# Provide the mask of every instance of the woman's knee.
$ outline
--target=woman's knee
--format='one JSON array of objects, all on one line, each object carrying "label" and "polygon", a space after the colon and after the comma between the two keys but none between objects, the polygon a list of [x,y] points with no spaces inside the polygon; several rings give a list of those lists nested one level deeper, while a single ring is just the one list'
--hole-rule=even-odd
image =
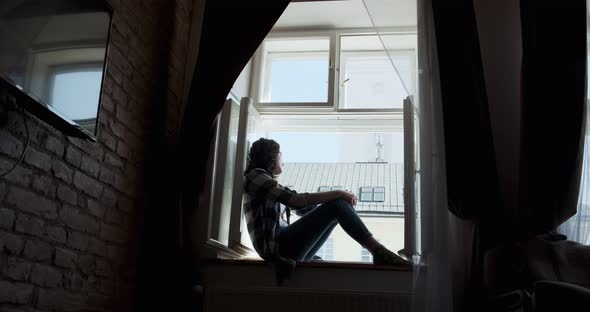
[{"label": "woman's knee", "polygon": [[346,200],[342,198],[337,198],[339,199],[336,199],[331,202],[336,209],[341,209],[339,210],[346,209],[354,209]]}]

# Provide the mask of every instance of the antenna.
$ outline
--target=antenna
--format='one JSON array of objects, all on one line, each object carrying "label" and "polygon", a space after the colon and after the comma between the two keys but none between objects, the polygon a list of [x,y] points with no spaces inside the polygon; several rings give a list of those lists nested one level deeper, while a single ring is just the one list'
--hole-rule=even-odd
[{"label": "antenna", "polygon": [[375,162],[385,162],[385,161],[382,156],[383,148],[382,138],[382,134],[378,133],[376,135],[376,153],[377,153]]}]

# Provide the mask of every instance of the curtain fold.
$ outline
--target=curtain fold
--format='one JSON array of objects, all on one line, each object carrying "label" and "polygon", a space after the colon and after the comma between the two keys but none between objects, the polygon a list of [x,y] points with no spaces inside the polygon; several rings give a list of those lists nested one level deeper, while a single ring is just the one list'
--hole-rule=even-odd
[{"label": "curtain fold", "polygon": [[[588,110],[588,98],[590,98],[590,91],[588,88],[588,81],[586,81],[586,104],[585,108],[583,160],[581,177],[577,208],[577,213],[560,226],[559,232],[566,235],[568,239],[586,245],[590,245],[590,128],[588,125],[590,118],[590,110]],[[586,11],[586,36],[590,35],[590,9],[588,6],[588,1],[586,1],[587,10]],[[586,66],[586,72],[588,76],[588,60]],[[588,44],[586,54],[588,55]]]},{"label": "curtain fold", "polygon": [[179,199],[180,207],[169,206],[162,209],[181,209],[180,225],[183,245],[183,257],[186,268],[185,280],[187,289],[200,282],[196,266],[199,262],[190,232],[191,216],[195,209],[207,209],[199,206],[198,194],[202,192],[204,185],[210,144],[213,137],[213,126],[217,115],[221,110],[225,100],[238,76],[256,50],[288,5],[291,0],[252,0],[248,1],[228,0],[208,0],[205,4],[198,55],[182,123],[181,136],[178,148],[169,152],[174,154],[177,161],[169,165],[168,170],[172,170],[177,180],[165,181],[172,183]]},{"label": "curtain fold", "polygon": [[447,173],[446,177],[449,208],[456,215],[464,219],[492,221],[500,219],[496,209],[499,205],[498,180],[487,98],[484,80],[477,27],[472,0],[432,0],[434,27],[436,35],[439,63],[441,92],[445,137],[445,159]]},{"label": "curtain fold", "polygon": [[590,129],[588,126],[588,122],[590,115],[586,105],[585,134],[583,153],[583,164],[579,195],[578,200],[577,213],[563,224],[559,227],[559,232],[566,235],[568,239],[586,245],[590,245]]},{"label": "curtain fold", "polygon": [[263,40],[270,31],[290,1],[285,0],[226,1],[212,0],[206,2],[205,8],[198,56],[193,76],[182,127],[178,173],[182,179],[183,193],[186,197],[183,206],[189,210],[196,206],[196,197],[193,195],[203,188],[209,143],[213,135],[212,127],[216,116],[220,111],[231,88],[240,73]]},{"label": "curtain fold", "polygon": [[[444,153],[446,176],[446,193],[450,212],[463,219],[472,220],[476,226],[469,277],[475,300],[484,299],[483,283],[484,259],[487,250],[501,244],[517,242],[555,229],[558,225],[574,214],[577,204],[581,164],[581,134],[585,100],[586,56],[586,6],[581,0],[558,4],[553,1],[521,0],[521,17],[523,53],[522,106],[521,132],[514,134],[522,137],[520,172],[513,173],[518,181],[519,204],[509,210],[501,200],[488,101],[485,86],[476,20],[472,0],[432,1],[432,7],[440,83],[440,96],[444,134]],[[432,227],[441,226],[448,222],[439,215]],[[451,262],[452,257],[439,259],[438,267]],[[437,197],[426,193],[422,200]],[[444,238],[435,238],[443,242]]]},{"label": "curtain fold", "polygon": [[[476,309],[484,297],[483,285],[484,257],[486,249],[498,242],[508,240],[512,231],[516,226],[509,222],[501,205],[498,176],[488,101],[485,83],[474,5],[472,0],[431,0],[433,25],[436,41],[435,49],[437,54],[440,86],[440,96],[434,106],[441,109],[442,128],[444,132],[444,149],[440,150],[444,160],[447,202],[448,210],[461,219],[474,222],[470,230],[457,237],[463,249],[454,248],[455,254],[443,257],[454,269],[456,276],[450,275],[458,284],[462,276],[465,284],[461,292],[465,298],[461,301],[464,310]],[[441,216],[442,212],[437,212],[435,221],[440,226],[447,225],[449,221]],[[449,249],[453,252],[453,241],[447,241]],[[442,207],[444,203],[435,203],[434,207]],[[472,242],[472,246],[463,245],[465,242]],[[469,222],[463,226],[469,229]]]},{"label": "curtain fold", "polygon": [[[447,184],[449,180],[445,172],[448,168],[444,162],[448,154],[445,150],[447,128],[443,116],[443,100],[439,72],[439,63],[433,11],[433,0],[417,0],[418,22],[418,93],[413,93],[407,88],[409,95],[417,95],[413,104],[417,111],[417,118],[420,128],[418,141],[420,145],[419,161],[420,219],[420,233],[421,241],[420,256],[416,258],[413,276],[413,292],[412,311],[460,311],[464,309],[466,282],[470,265],[470,238],[471,222],[459,219],[447,209]],[[395,48],[391,38],[379,32],[380,27],[391,22],[383,19],[391,16],[380,10],[396,7],[394,0],[362,0],[380,37],[385,50],[390,54]],[[476,215],[475,210],[464,210],[469,204],[463,201],[454,212],[460,215]],[[459,145],[454,145],[452,150],[459,157],[464,157],[457,149]],[[453,70],[447,64],[445,73],[449,75]],[[391,58],[392,66],[397,67],[395,59]],[[453,163],[457,164],[461,161],[453,158]],[[456,105],[467,105],[469,100]],[[421,268],[421,264],[426,264],[426,269]],[[457,190],[458,185],[453,185],[453,189]],[[462,179],[454,179],[453,184]],[[472,92],[471,97],[479,96]],[[450,50],[444,50],[447,55]],[[455,47],[447,46],[451,50]]]},{"label": "curtain fold", "polygon": [[586,19],[587,13],[585,0],[558,2],[547,0],[521,0],[521,18],[523,54],[522,89],[522,135],[519,209],[517,217],[521,225],[518,235],[525,238],[551,231],[576,213],[579,191],[583,145],[583,125],[586,97],[586,63],[587,59],[586,46]]},{"label": "curtain fold", "polygon": [[421,261],[428,266],[424,272],[416,266],[414,270],[414,289],[413,311],[462,311],[466,309],[465,304],[469,264],[469,230],[471,222],[462,220],[448,210],[448,173],[446,145],[446,130],[444,118],[440,63],[433,11],[433,0],[418,0],[418,25],[419,93],[420,138],[421,150],[420,156],[421,224]]}]

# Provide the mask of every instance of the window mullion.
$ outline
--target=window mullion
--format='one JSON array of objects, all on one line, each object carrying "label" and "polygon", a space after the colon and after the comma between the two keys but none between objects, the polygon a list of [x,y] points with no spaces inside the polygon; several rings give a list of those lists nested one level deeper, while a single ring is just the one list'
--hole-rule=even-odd
[{"label": "window mullion", "polygon": [[339,37],[336,32],[332,32],[330,35],[329,61],[329,69],[328,92],[328,103],[334,110],[338,109],[337,97],[338,87],[337,89],[338,79],[337,71],[338,65],[338,57],[339,43],[338,45]]}]

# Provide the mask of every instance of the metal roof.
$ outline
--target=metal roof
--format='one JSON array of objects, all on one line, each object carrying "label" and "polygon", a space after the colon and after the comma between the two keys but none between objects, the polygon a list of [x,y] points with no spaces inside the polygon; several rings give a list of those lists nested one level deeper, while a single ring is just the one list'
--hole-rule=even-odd
[{"label": "metal roof", "polygon": [[403,164],[397,163],[284,163],[283,172],[278,178],[279,183],[300,193],[309,192],[318,192],[321,186],[339,187],[353,191],[360,198],[360,187],[385,187],[385,200],[381,202],[358,202],[355,208],[361,215],[382,215],[403,214],[404,209],[403,198]]}]

